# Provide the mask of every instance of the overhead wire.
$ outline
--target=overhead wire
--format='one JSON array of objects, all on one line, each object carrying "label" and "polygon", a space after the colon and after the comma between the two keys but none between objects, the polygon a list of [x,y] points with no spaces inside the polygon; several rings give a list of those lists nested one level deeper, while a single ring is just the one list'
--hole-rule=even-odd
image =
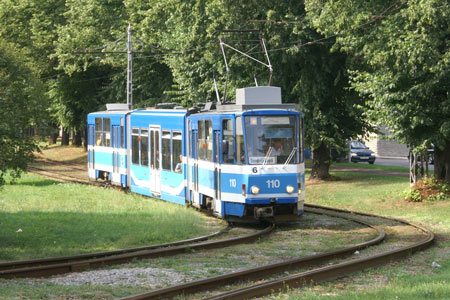
[{"label": "overhead wire", "polygon": [[[163,48],[152,45],[138,38],[138,41],[149,46],[155,50],[161,51],[162,53],[147,54],[143,52],[132,52],[135,54],[139,54],[133,59],[159,58],[167,56],[183,56],[189,53],[206,49],[209,49],[213,43],[209,42],[205,45],[201,47],[194,47],[182,50],[176,49]],[[344,34],[343,32],[306,42],[297,41],[287,46],[275,48],[266,51],[271,52],[286,51],[294,48],[299,48],[325,42],[326,41],[337,37]],[[350,30],[356,30],[364,27],[376,22],[380,19],[390,17],[386,15],[384,15],[392,9],[397,9],[405,5],[400,1],[396,1],[383,10],[380,14],[372,16],[372,19]],[[263,20],[248,20],[247,23],[272,23],[277,25],[298,24],[302,24],[306,18],[305,14],[301,20],[287,21]],[[123,54],[128,53],[125,51],[119,51],[115,52],[109,51],[92,52],[94,54]],[[111,43],[108,44],[103,47],[91,48],[92,50],[105,49],[105,47],[112,45],[120,41],[125,35]],[[250,52],[250,54],[264,53],[261,51],[253,51],[255,52]],[[90,54],[90,52],[84,52],[84,54]],[[445,5],[441,7],[447,6]]]}]

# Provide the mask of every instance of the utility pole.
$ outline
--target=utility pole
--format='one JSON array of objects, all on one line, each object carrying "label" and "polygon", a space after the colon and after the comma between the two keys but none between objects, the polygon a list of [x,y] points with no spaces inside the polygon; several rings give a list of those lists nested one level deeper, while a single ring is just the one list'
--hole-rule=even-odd
[{"label": "utility pole", "polygon": [[[133,50],[133,43],[137,42],[143,45],[145,44],[151,47],[153,51],[156,50],[161,50],[157,47],[149,44],[139,39],[135,39],[133,42],[132,33],[132,28],[130,23],[127,30],[127,34],[122,35],[119,39],[109,44],[97,48],[81,50],[72,50],[72,53],[77,54],[123,54],[127,53],[127,87],[126,91],[127,97],[127,105],[130,110],[134,109],[133,108],[133,76],[132,57],[133,53],[142,53],[142,47],[139,49]],[[126,48],[125,50],[116,50],[121,43],[121,45],[125,44]],[[107,50],[111,48],[112,46],[113,50]],[[127,38],[125,43],[125,37]]]},{"label": "utility pole", "polygon": [[134,109],[133,108],[133,87],[132,82],[133,78],[132,59],[132,49],[133,51],[132,35],[131,24],[129,24],[128,29],[127,53],[127,104],[130,110]]}]

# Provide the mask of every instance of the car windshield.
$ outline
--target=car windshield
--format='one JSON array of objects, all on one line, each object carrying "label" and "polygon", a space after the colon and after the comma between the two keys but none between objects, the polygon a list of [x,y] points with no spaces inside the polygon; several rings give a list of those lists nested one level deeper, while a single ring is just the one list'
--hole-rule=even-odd
[{"label": "car windshield", "polygon": [[351,144],[351,148],[354,149],[367,149],[369,148],[362,143],[358,141],[352,141]]},{"label": "car windshield", "polygon": [[297,156],[294,149],[296,132],[296,116],[246,116],[245,121],[246,143],[247,147],[248,161],[249,164],[280,164],[289,163],[294,164]]}]

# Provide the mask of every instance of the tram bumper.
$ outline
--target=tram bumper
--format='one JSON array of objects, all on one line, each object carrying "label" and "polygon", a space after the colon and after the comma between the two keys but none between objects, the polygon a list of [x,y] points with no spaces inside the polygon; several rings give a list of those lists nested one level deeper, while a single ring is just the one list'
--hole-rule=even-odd
[{"label": "tram bumper", "polygon": [[273,207],[255,207],[254,210],[254,217],[257,219],[263,218],[272,217],[274,216],[274,212]]},{"label": "tram bumper", "polygon": [[287,216],[298,217],[298,213],[299,205],[298,198],[288,197],[290,198],[270,198],[262,200],[248,199],[247,198],[246,213],[247,216],[252,216],[256,219],[268,219],[283,216]]}]

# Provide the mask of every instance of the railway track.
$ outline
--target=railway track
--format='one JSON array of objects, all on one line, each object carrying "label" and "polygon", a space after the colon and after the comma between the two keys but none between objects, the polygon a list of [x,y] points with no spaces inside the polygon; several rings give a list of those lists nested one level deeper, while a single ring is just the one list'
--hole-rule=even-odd
[{"label": "railway track", "polygon": [[[323,214],[336,217],[344,217],[358,223],[371,227],[378,232],[378,236],[370,241],[335,251],[290,260],[283,262],[195,281],[124,298],[121,300],[154,299],[172,298],[176,296],[195,294],[200,292],[216,290],[221,286],[243,282],[258,281],[266,280],[262,283],[250,284],[246,287],[211,296],[205,299],[247,299],[283,291],[289,288],[301,287],[341,277],[354,272],[386,264],[394,260],[402,259],[413,253],[427,248],[434,242],[434,234],[427,229],[418,225],[401,220],[364,213],[359,213],[319,206],[306,205],[305,209],[306,213]],[[386,233],[378,226],[361,220],[361,217],[378,218],[413,227],[423,235],[422,239],[410,245],[362,258],[334,264],[323,266],[324,262],[351,255],[356,251],[379,243],[384,240]],[[89,268],[102,266],[108,264],[116,264],[116,262],[109,263],[108,256],[105,262],[97,264],[96,259],[91,259],[89,265],[75,264],[69,271],[77,271]],[[290,275],[267,281],[268,277],[272,277],[277,274],[282,276],[287,271],[294,271],[304,267],[316,267],[308,271]],[[117,255],[120,262],[129,261],[126,254]],[[74,182],[74,179],[70,180],[70,176],[66,176],[68,181]],[[89,181],[83,182],[75,181],[78,183],[89,184]],[[63,180],[54,174],[55,179]],[[3,277],[1,272],[9,272],[0,270],[0,277]],[[187,251],[178,252],[174,249],[174,254]],[[44,176],[51,177],[44,174],[39,174]],[[142,258],[146,257],[144,253]]]},{"label": "railway track", "polygon": [[207,235],[190,239],[168,243],[131,248],[109,251],[88,253],[70,256],[48,258],[28,260],[14,261],[0,263],[0,271],[14,270],[27,268],[40,267],[47,265],[51,265],[72,263],[74,264],[78,262],[93,259],[136,252],[140,251],[153,250],[178,246],[204,241],[218,236],[230,230],[230,225],[220,231]]},{"label": "railway track", "polygon": [[[160,245],[127,249],[115,251],[101,252],[60,258],[10,262],[0,264],[0,278],[37,277],[48,277],[53,275],[80,271],[112,265],[123,264],[137,259],[154,258],[174,255],[191,251],[220,248],[227,247],[233,245],[252,242],[272,231],[273,227],[272,225],[260,231],[248,235],[219,240],[199,242],[195,239]],[[198,239],[207,239],[213,236],[206,236]]]},{"label": "railway track", "polygon": [[41,157],[35,160],[36,163],[39,164],[41,163],[47,165],[59,166],[63,165],[70,166],[71,169],[75,169],[81,171],[87,172],[87,166],[86,168],[87,163],[83,166],[80,165],[80,163],[73,163],[75,162],[57,160]]},{"label": "railway track", "polygon": [[[434,239],[433,233],[426,228],[401,220],[362,213],[358,213],[312,205],[306,205],[305,213],[315,213],[338,217],[345,215],[347,219],[369,226],[378,232],[378,236],[370,241],[338,250],[316,255],[299,258],[255,268],[173,286],[145,293],[124,298],[121,300],[164,299],[182,295],[185,297],[190,294],[194,294],[210,290],[217,290],[218,287],[233,284],[252,281],[260,281],[278,274],[284,274],[285,272],[307,267],[316,266],[311,270],[252,285],[212,296],[204,299],[249,299],[279,292],[292,288],[301,287],[341,277],[357,271],[386,264],[394,260],[404,258],[417,251],[422,250],[430,246]],[[424,237],[419,241],[408,246],[370,256],[331,265],[323,266],[324,262],[337,258],[348,256],[361,249],[378,244],[383,241],[386,235],[384,231],[379,227],[361,220],[360,217],[380,218],[410,226],[423,233]]]},{"label": "railway track", "polygon": [[87,178],[75,177],[77,176],[63,174],[59,172],[53,171],[51,171],[37,167],[33,166],[29,166],[31,167],[28,167],[28,172],[39,175],[49,178],[54,179],[58,181],[75,183],[82,184],[90,184],[93,182],[90,182]]}]

